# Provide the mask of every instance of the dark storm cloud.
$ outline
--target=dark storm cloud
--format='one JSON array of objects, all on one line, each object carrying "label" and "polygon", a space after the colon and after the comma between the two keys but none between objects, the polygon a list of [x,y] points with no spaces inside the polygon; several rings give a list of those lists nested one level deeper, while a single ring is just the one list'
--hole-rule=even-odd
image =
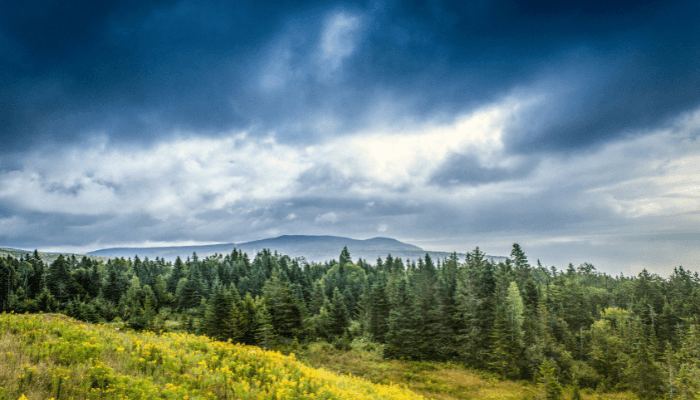
[{"label": "dark storm cloud", "polygon": [[[698,4],[692,1],[595,3],[490,1],[486,2],[347,3],[184,1],[140,2],[73,2],[7,3],[0,19],[0,64],[3,80],[0,132],[4,151],[30,148],[52,141],[78,142],[93,134],[105,134],[114,142],[151,141],[178,130],[211,135],[234,128],[251,129],[251,133],[277,131],[281,141],[310,142],[330,132],[349,133],[375,124],[377,101],[395,101],[395,114],[385,116],[389,123],[406,119],[439,118],[448,119],[519,89],[550,90],[543,103],[512,123],[507,139],[513,151],[569,149],[599,143],[635,129],[658,124],[698,104],[699,84]],[[316,57],[328,22],[341,13],[355,24],[338,43],[352,48],[323,67]],[[317,120],[332,117],[333,129],[318,128]]]},{"label": "dark storm cloud", "polygon": [[451,154],[431,177],[430,182],[442,186],[465,185],[477,185],[515,179],[524,178],[537,167],[538,163],[533,160],[522,161],[513,166],[507,167],[493,166],[495,167],[484,167],[475,155],[467,154]]}]

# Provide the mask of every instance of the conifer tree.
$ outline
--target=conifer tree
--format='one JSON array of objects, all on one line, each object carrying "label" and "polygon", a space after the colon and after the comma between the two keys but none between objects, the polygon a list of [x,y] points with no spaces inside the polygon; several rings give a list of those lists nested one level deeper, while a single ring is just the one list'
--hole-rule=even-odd
[{"label": "conifer tree", "polygon": [[389,300],[387,294],[386,280],[382,277],[372,285],[369,291],[366,305],[367,331],[372,337],[376,341],[383,344],[389,327],[389,317],[390,311]]},{"label": "conifer tree", "polygon": [[554,373],[555,371],[555,364],[546,358],[540,366],[540,376],[539,380],[540,386],[545,396],[546,400],[560,400],[562,397],[563,390],[561,386],[558,382]]},{"label": "conifer tree", "polygon": [[75,286],[75,283],[71,275],[69,262],[61,255],[49,266],[47,280],[47,286],[51,293],[59,303],[65,303],[72,297]]},{"label": "conifer tree", "polygon": [[52,295],[47,287],[44,287],[37,297],[36,302],[36,306],[38,311],[46,312],[50,313],[58,310],[59,306],[58,302]]},{"label": "conifer tree", "polygon": [[333,337],[338,337],[342,336],[349,324],[349,317],[345,302],[344,296],[341,293],[337,287],[333,290],[333,296],[326,306],[329,318],[327,332]]},{"label": "conifer tree", "polygon": [[234,303],[234,299],[230,292],[226,290],[223,286],[219,285],[215,288],[214,293],[208,301],[204,319],[203,330],[206,335],[219,340],[225,340],[230,339],[237,341],[242,337],[239,327],[241,324],[241,314]]},{"label": "conifer tree", "polygon": [[583,400],[581,395],[579,386],[576,382],[573,387],[571,400]]},{"label": "conifer tree", "polygon": [[258,327],[257,322],[255,301],[248,292],[242,300],[242,306],[241,311],[242,317],[241,340],[244,343],[250,345],[255,345],[257,342]]},{"label": "conifer tree", "polygon": [[294,337],[302,327],[302,315],[289,282],[280,279],[279,274],[275,272],[271,278],[264,284],[263,293],[271,318],[271,322],[276,334],[283,337],[290,338]]},{"label": "conifer tree", "polygon": [[390,311],[389,326],[386,336],[386,345],[384,348],[384,356],[388,358],[412,358],[416,355],[415,340],[416,334],[414,322],[412,317],[414,312],[411,299],[408,292],[406,280],[402,279],[398,284],[398,289],[396,297],[396,303]]},{"label": "conifer tree", "polygon": [[478,366],[479,350],[479,346],[481,341],[481,337],[487,333],[482,331],[482,326],[478,318],[478,309],[481,301],[478,297],[477,284],[481,266],[480,253],[477,248],[474,253],[467,254],[465,267],[458,270],[455,303],[458,328],[456,339],[457,343],[457,353],[466,363],[472,366]]},{"label": "conifer tree", "polygon": [[0,310],[4,311],[10,309],[10,297],[12,296],[17,279],[17,275],[9,256],[7,260],[0,257]]},{"label": "conifer tree", "polygon": [[167,289],[171,294],[175,295],[179,281],[185,277],[185,266],[183,262],[178,255],[175,262],[172,270],[167,280]]},{"label": "conifer tree", "polygon": [[318,314],[325,303],[326,299],[325,292],[321,283],[317,281],[313,284],[310,302],[309,303],[309,312],[313,315]]},{"label": "conifer tree", "polygon": [[452,358],[458,355],[458,338],[460,327],[460,323],[457,308],[457,287],[459,264],[458,258],[455,251],[443,262],[443,267],[440,271],[439,288],[439,298],[440,310],[443,327],[443,335],[444,335],[441,353],[446,356]]},{"label": "conifer tree", "polygon": [[681,346],[676,355],[677,362],[679,365],[677,374],[673,382],[675,387],[677,387],[681,398],[687,399],[691,399],[700,395],[700,330],[696,321],[689,324],[683,334]]},{"label": "conifer tree", "polygon": [[413,296],[414,320],[414,329],[416,333],[416,357],[426,359],[441,359],[448,336],[445,327],[446,318],[442,315],[439,300],[439,294],[437,286],[437,270],[430,256],[426,252],[424,262],[419,258],[419,269],[414,278],[415,283]]},{"label": "conifer tree", "polygon": [[197,308],[200,304],[202,299],[204,299],[204,289],[202,283],[202,279],[198,268],[193,268],[186,280],[178,296],[179,296],[180,308],[185,310]]},{"label": "conifer tree", "polygon": [[256,341],[259,346],[263,348],[268,349],[276,343],[277,336],[275,333],[272,323],[272,319],[264,298],[256,298],[255,306],[256,306],[256,324],[257,329],[256,336]]}]

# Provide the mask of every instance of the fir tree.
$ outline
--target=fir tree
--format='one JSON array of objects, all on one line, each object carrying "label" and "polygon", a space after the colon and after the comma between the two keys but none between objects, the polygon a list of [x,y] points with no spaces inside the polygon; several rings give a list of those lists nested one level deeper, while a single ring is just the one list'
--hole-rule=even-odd
[{"label": "fir tree", "polygon": [[398,285],[398,292],[396,298],[396,303],[390,311],[389,326],[386,338],[386,345],[384,348],[384,356],[390,358],[414,358],[416,350],[414,340],[416,333],[414,326],[412,302],[407,289],[407,285],[405,280],[401,280]]},{"label": "fir tree", "polygon": [[75,282],[71,275],[69,262],[61,255],[49,266],[47,280],[47,286],[51,293],[59,303],[65,303],[72,297],[75,287]]},{"label": "fir tree", "polygon": [[349,317],[345,302],[344,296],[340,292],[337,286],[334,290],[332,300],[328,302],[326,307],[328,312],[329,324],[327,331],[332,337],[338,337],[342,336],[349,324]]},{"label": "fir tree", "polygon": [[178,256],[175,262],[172,270],[167,280],[167,291],[174,295],[176,292],[178,284],[181,279],[185,277],[185,266],[180,257]]},{"label": "fir tree", "polygon": [[237,341],[243,336],[240,328],[242,316],[239,310],[234,303],[234,299],[230,292],[226,290],[223,286],[219,285],[214,289],[214,293],[209,300],[207,304],[203,325],[203,330],[206,335],[219,340],[225,340],[230,339]]},{"label": "fir tree", "polygon": [[263,290],[265,300],[271,317],[271,322],[276,334],[283,337],[290,338],[294,337],[302,327],[302,318],[301,311],[293,293],[291,286],[288,281],[281,280],[278,273],[274,273],[272,277],[265,283]]},{"label": "fir tree", "polygon": [[555,365],[549,360],[544,360],[540,367],[540,375],[539,382],[542,389],[547,400],[558,400],[562,398],[563,389],[558,382],[554,373],[555,369]]},{"label": "fir tree", "polygon": [[256,343],[261,347],[267,349],[271,348],[276,342],[277,335],[276,337],[272,323],[272,318],[267,306],[264,298],[257,298],[255,303],[256,307],[256,324],[257,329],[256,334]]}]

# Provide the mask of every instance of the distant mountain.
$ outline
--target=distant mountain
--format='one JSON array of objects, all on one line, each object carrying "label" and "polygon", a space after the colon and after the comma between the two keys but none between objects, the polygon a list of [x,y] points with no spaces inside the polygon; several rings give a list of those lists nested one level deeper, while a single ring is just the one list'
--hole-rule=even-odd
[{"label": "distant mountain", "polygon": [[[25,250],[12,248],[0,248],[0,257],[7,257],[8,255],[15,258],[19,258],[28,255],[33,255],[34,251]],[[83,254],[65,252],[67,253],[50,252],[52,253],[44,252],[37,252],[42,260],[47,263],[51,263],[57,259],[60,254],[62,254],[65,256],[69,256],[73,255],[77,258],[82,260]],[[107,261],[107,258],[94,255],[87,256],[94,260],[100,260]]]},{"label": "distant mountain", "polygon": [[152,260],[158,257],[168,260],[174,261],[179,255],[183,260],[187,257],[190,256],[195,252],[202,258],[212,255],[216,253],[223,254],[231,253],[234,247],[239,247],[231,243],[226,244],[216,244],[210,245],[188,246],[162,247],[146,247],[142,248],[134,247],[130,247],[110,248],[93,251],[86,254],[114,258],[133,258],[137,255],[142,259],[147,257]]},{"label": "distant mountain", "polygon": [[[379,256],[383,259],[389,254],[396,258],[416,260],[428,253],[434,259],[443,258],[449,256],[450,252],[427,251],[417,246],[402,242],[395,239],[379,237],[363,240],[359,240],[342,237],[330,236],[285,235],[277,237],[236,244],[232,243],[195,246],[133,248],[112,248],[97,250],[86,254],[90,255],[115,258],[120,257],[128,258],[137,255],[142,259],[146,257],[153,259],[159,257],[172,261],[179,256],[184,259],[196,252],[199,258],[203,258],[217,253],[222,254],[230,254],[234,248],[244,251],[252,258],[258,252],[266,248],[291,257],[304,257],[307,261],[322,262],[338,258],[343,248],[347,246],[353,260],[362,258],[373,264]],[[496,262],[503,261],[507,257],[493,256],[486,257]],[[464,254],[458,253],[459,257],[463,260]]]}]

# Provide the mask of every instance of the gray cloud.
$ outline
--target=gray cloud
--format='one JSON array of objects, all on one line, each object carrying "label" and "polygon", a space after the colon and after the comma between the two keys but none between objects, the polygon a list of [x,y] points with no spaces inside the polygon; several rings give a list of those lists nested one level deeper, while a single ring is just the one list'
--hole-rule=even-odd
[{"label": "gray cloud", "polygon": [[693,1],[602,3],[536,2],[422,3],[232,2],[191,1],[12,3],[0,15],[0,210],[0,245],[19,247],[70,247],[91,250],[96,246],[166,243],[246,241],[281,234],[335,234],[363,238],[381,234],[462,251],[482,243],[491,254],[507,254],[512,240],[549,255],[556,264],[592,253],[603,264],[632,267],[693,260],[692,233],[697,220],[697,179],[700,94],[697,21],[700,5]]},{"label": "gray cloud", "polygon": [[517,162],[514,165],[506,167],[497,166],[489,167],[484,167],[476,155],[472,154],[451,154],[447,159],[430,178],[430,182],[442,186],[465,185],[477,185],[524,178],[537,167],[537,161],[531,160],[525,160]]}]

